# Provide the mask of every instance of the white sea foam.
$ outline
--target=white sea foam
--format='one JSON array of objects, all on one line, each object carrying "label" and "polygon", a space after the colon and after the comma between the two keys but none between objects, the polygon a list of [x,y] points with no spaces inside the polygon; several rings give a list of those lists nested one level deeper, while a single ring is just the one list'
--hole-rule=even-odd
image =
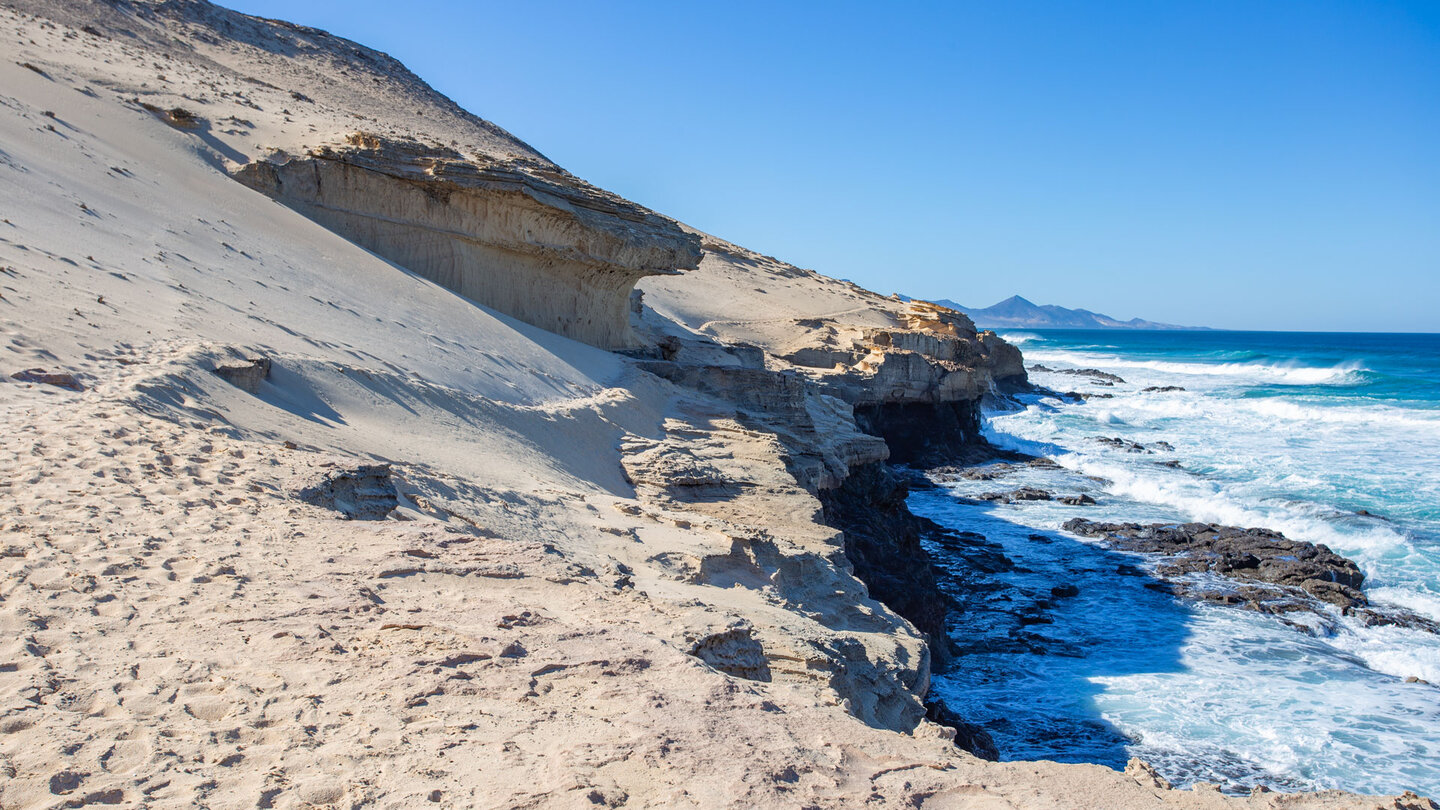
[{"label": "white sea foam", "polygon": [[1041,336],[1030,333],[1021,332],[1017,333],[1003,333],[999,336],[1009,343],[1017,346],[1043,339]]},{"label": "white sea foam", "polygon": [[1127,359],[1111,355],[1053,350],[1041,350],[1029,353],[1027,359],[1037,363],[1058,362],[1077,367],[1099,367],[1105,369],[1143,369],[1169,374],[1196,377],[1216,377],[1295,385],[1337,385],[1356,384],[1363,381],[1362,373],[1368,370],[1357,363],[1349,363],[1331,367],[1314,367],[1295,364],[1241,363],[1206,363]]},{"label": "white sea foam", "polygon": [[[1081,407],[1096,421],[1112,424],[1144,424],[1157,420],[1203,420],[1179,429],[1188,432],[1199,432],[1227,426],[1233,429],[1264,431],[1280,427],[1309,430],[1318,425],[1347,428],[1399,429],[1427,435],[1440,443],[1440,410],[1405,409],[1378,403],[1352,404],[1322,404],[1318,401],[1295,397],[1223,398],[1197,392],[1173,392],[1142,394],[1122,393],[1111,399],[1092,399]],[[1392,437],[1352,432],[1353,437],[1382,442]]]},{"label": "white sea foam", "polygon": [[1330,644],[1363,660],[1370,669],[1402,678],[1418,678],[1431,683],[1440,683],[1440,644],[1433,635],[1419,630],[1397,627],[1369,627],[1347,620],[1345,630],[1327,640]]},{"label": "white sea foam", "polygon": [[1363,564],[1380,555],[1408,545],[1406,536],[1390,526],[1384,525],[1358,530],[1342,530],[1333,523],[1296,509],[1266,506],[1252,502],[1215,481],[1181,474],[1169,475],[1136,471],[1132,468],[1075,454],[1060,457],[1059,462],[1084,474],[1108,479],[1108,492],[1136,501],[1173,508],[1179,519],[1246,527],[1264,527],[1279,531],[1294,539],[1329,545],[1338,552],[1355,554]]},{"label": "white sea foam", "polygon": [[[1153,361],[1120,357],[1113,346],[1050,351],[1026,351],[1028,361],[1119,372],[1128,383],[1094,388],[1082,377],[1035,375],[1039,383],[1106,392],[1110,397],[1069,404],[1051,398],[1025,410],[989,416],[986,434],[1000,446],[1051,456],[1065,469],[1013,472],[1005,486],[1034,486],[1060,493],[1087,492],[1100,502],[1083,510],[1048,502],[978,507],[1017,528],[1015,554],[1034,547],[1056,552],[1062,544],[1035,546],[1025,538],[1034,530],[1055,531],[1070,516],[1112,521],[1192,520],[1275,529],[1294,539],[1321,543],[1356,561],[1366,574],[1366,593],[1376,608],[1440,619],[1440,481],[1433,462],[1440,457],[1440,411],[1420,401],[1409,407],[1366,400],[1368,373],[1358,364],[1323,367],[1284,363]],[[1099,692],[1081,691],[1110,723],[1140,741],[1129,748],[1178,781],[1266,782],[1278,788],[1337,787],[1370,792],[1440,789],[1440,765],[1428,751],[1440,750],[1440,705],[1431,686],[1403,682],[1409,676],[1440,684],[1440,636],[1401,627],[1371,627],[1333,611],[1307,621],[1218,606],[1191,604],[1178,666],[1164,648],[1108,666],[1103,652],[1093,652],[1073,672],[1087,673]],[[1046,633],[1102,639],[1117,617],[1100,612],[1058,618]],[[1112,578],[1063,567],[1082,590],[1117,587]],[[1132,453],[1094,439],[1113,435],[1157,449],[1152,453]],[[997,488],[991,482],[957,482],[956,494],[974,496]],[[1015,662],[1023,680],[1050,665]],[[1181,385],[1186,391],[1140,393],[1142,386]],[[1275,386],[1326,386],[1323,390],[1280,392]],[[1025,560],[1030,571],[1047,571],[1043,558]],[[1178,460],[1180,470],[1156,465]],[[990,694],[988,706],[1006,702]]]}]

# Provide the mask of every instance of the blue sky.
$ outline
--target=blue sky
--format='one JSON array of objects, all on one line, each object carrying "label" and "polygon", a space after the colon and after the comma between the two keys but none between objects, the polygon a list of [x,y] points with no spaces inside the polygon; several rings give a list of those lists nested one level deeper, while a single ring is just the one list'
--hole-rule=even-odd
[{"label": "blue sky", "polygon": [[1115,315],[1229,328],[1440,332],[1440,2],[1170,1],[879,3],[506,2],[334,0],[236,0],[238,10],[317,26],[389,53],[463,106],[509,130],[576,174],[701,229],[784,260],[878,290],[985,306],[1012,295]]}]

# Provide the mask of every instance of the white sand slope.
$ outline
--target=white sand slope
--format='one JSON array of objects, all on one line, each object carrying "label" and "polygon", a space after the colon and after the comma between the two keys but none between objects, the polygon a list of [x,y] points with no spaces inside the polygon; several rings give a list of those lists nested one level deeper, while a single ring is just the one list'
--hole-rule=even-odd
[{"label": "white sand slope", "polygon": [[[617,356],[496,315],[377,257],[228,178],[225,168],[274,144],[291,150],[336,139],[358,113],[373,127],[459,141],[472,149],[544,160],[501,130],[462,112],[391,62],[315,32],[241,20],[234,41],[187,29],[177,44],[165,19],[96,11],[95,34],[83,32],[85,3],[55,3],[0,10],[0,328],[0,767],[0,809],[80,806],[207,807],[1400,807],[1396,802],[1337,795],[1227,799],[1212,791],[1168,792],[1142,770],[980,761],[954,748],[945,729],[926,722],[907,732],[925,672],[921,639],[846,572],[836,532],[816,523],[817,501],[789,475],[776,437],[742,425],[731,407],[648,376]],[[306,499],[307,488],[361,464],[389,464],[399,501],[386,520],[357,520]],[[130,99],[150,91],[158,108],[205,100],[206,121],[231,120],[230,131],[177,129]],[[211,372],[255,356],[273,362],[270,377],[248,393]],[[83,391],[7,378],[34,368],[75,375]],[[242,39],[284,35],[294,48],[260,52]],[[315,85],[305,102],[280,89],[302,79]],[[262,60],[274,87],[243,81]]]}]

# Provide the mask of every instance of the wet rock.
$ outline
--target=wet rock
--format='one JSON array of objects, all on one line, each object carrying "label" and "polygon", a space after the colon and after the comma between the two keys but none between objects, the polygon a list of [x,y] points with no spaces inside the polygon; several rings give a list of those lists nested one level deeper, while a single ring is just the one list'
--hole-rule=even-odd
[{"label": "wet rock", "polygon": [[252,358],[242,363],[218,366],[214,370],[215,374],[235,386],[253,395],[259,392],[260,383],[269,377],[272,366],[271,360],[267,358]]},{"label": "wet rock", "polygon": [[1132,453],[1147,453],[1152,451],[1148,450],[1144,445],[1118,437],[1091,437],[1091,440],[1097,443],[1117,449]]},{"label": "wet rock", "polygon": [[1015,570],[1014,562],[1003,553],[1003,546],[997,543],[988,542],[984,536],[971,532],[959,532],[937,527],[929,533],[928,540],[945,550],[946,561],[961,563],[970,573],[989,574],[1001,573]]},{"label": "wet rock", "polygon": [[1100,523],[1078,518],[1065,522],[1064,529],[1084,536],[1105,538],[1112,547],[1124,550],[1162,554],[1168,557],[1158,568],[1163,575],[1171,576],[1198,571],[1207,571],[1231,578],[1296,588],[1320,600],[1344,608],[1364,607],[1369,603],[1361,591],[1364,576],[1354,562],[1334,553],[1326,546],[1288,539],[1278,532],[1261,528],[1241,528],[1202,523],[1170,524]]},{"label": "wet rock", "polygon": [[1170,385],[1165,386],[1150,386],[1141,389],[1141,393],[1183,392],[1187,390],[1183,387]]},{"label": "wet rock", "polygon": [[1367,626],[1397,626],[1420,630],[1440,635],[1440,622],[1407,611],[1390,608],[1384,611],[1371,607],[1349,610],[1349,614]]},{"label": "wet rock", "polygon": [[11,378],[21,382],[45,384],[79,392],[86,389],[74,374],[63,372],[48,372],[43,369],[35,368],[12,373]]},{"label": "wet rock", "polygon": [[1090,377],[1094,380],[1110,384],[1119,383],[1124,384],[1125,380],[1117,375],[1092,368],[1064,369],[1049,368],[1043,365],[1031,365],[1028,370],[1032,372],[1041,372]]},{"label": "wet rock", "polygon": [[1071,496],[1064,496],[1057,499],[1060,503],[1067,505],[1093,505],[1097,503],[1094,498],[1084,493]]},{"label": "wet rock", "polygon": [[983,727],[969,722],[947,707],[943,700],[936,698],[926,702],[926,718],[936,723],[956,730],[954,741],[956,746],[982,759],[990,761],[998,761],[1000,756],[998,749],[992,737]]},{"label": "wet rock", "polygon": [[1053,496],[1050,492],[1035,488],[1023,487],[1010,493],[1011,500],[1022,501],[1045,501],[1052,500]]},{"label": "wet rock", "polygon": [[967,480],[990,480],[1007,475],[1017,470],[1019,466],[1004,461],[980,466],[960,469],[955,473],[958,477]]},{"label": "wet rock", "polygon": [[1047,491],[1030,487],[1023,487],[1007,492],[997,492],[987,493],[976,496],[978,500],[1000,503],[1012,503],[1024,501],[1046,501],[1053,500],[1053,494]]},{"label": "wet rock", "polygon": [[[1064,529],[1086,536],[1106,538],[1111,548],[1164,555],[1155,572],[1166,581],[1145,584],[1146,588],[1183,598],[1237,607],[1275,616],[1302,632],[1325,634],[1335,631],[1334,613],[1326,611],[1326,605],[1339,608],[1341,613],[1368,626],[1397,626],[1440,635],[1440,623],[1401,608],[1373,606],[1361,590],[1364,578],[1355,563],[1320,545],[1286,539],[1282,534],[1263,528],[1244,529],[1200,523],[1178,524],[1112,524],[1073,519],[1064,523]],[[1197,572],[1213,573],[1225,579],[1214,580],[1186,577]],[[1120,565],[1115,572],[1124,575],[1142,575],[1138,569]]]},{"label": "wet rock", "polygon": [[1161,450],[1168,452],[1174,452],[1174,446],[1163,440],[1152,443],[1151,447],[1152,449]]},{"label": "wet rock", "polygon": [[1080,592],[1079,588],[1073,584],[1068,583],[1063,585],[1052,587],[1050,590],[1051,595],[1056,598],[1066,598],[1078,596]]},{"label": "wet rock", "polygon": [[327,473],[317,482],[299,489],[298,495],[300,499],[315,505],[339,511],[351,520],[383,520],[398,504],[398,494],[390,476],[391,467],[387,464],[361,464]]}]

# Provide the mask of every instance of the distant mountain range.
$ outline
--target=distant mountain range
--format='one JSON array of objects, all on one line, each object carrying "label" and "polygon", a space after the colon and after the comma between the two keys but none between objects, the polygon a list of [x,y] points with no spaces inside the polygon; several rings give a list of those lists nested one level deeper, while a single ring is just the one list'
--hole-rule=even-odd
[{"label": "distant mountain range", "polygon": [[931,299],[934,303],[964,312],[981,328],[1066,328],[1089,329],[1093,328],[1171,330],[1203,329],[1208,327],[1180,326],[1134,318],[1124,321],[1083,309],[1071,309],[1054,305],[1038,305],[1017,295],[989,307],[983,308],[968,307],[947,299]]}]

